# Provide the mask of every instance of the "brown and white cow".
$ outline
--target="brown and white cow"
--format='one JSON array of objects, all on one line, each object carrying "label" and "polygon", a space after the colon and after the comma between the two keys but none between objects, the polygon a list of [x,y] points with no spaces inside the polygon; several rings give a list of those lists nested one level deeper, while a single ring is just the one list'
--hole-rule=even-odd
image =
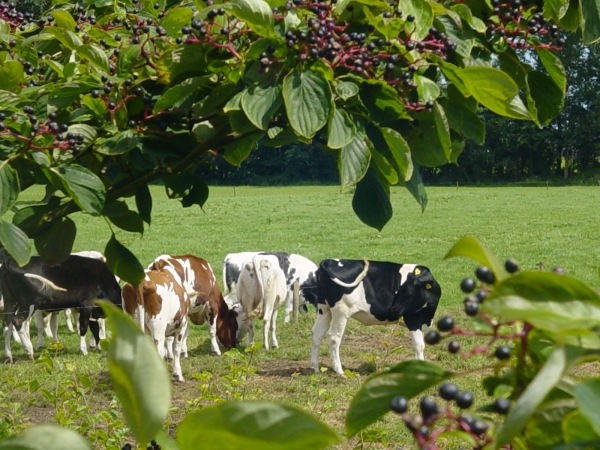
[{"label": "brown and white cow", "polygon": [[185,381],[182,374],[180,362],[181,348],[188,324],[187,316],[190,304],[190,298],[179,277],[172,267],[166,267],[161,270],[146,270],[145,277],[141,284],[135,286],[128,282],[123,286],[122,294],[125,311],[133,317],[137,319],[142,329],[147,330],[152,337],[157,347],[160,357],[165,358],[165,338],[171,335],[174,339],[173,348],[174,353],[173,364],[173,379],[181,382]]},{"label": "brown and white cow", "polygon": [[[199,326],[208,321],[208,329],[211,345],[211,350],[218,355],[222,354],[216,338],[227,351],[236,346],[236,334],[238,329],[237,312],[235,308],[230,309],[224,300],[210,264],[202,258],[192,255],[181,255],[177,256],[161,255],[151,263],[148,269],[154,270],[171,267],[175,270],[181,279],[185,288],[191,297],[191,303],[188,315],[192,323]],[[183,346],[183,353],[187,358],[187,345],[184,337]]]}]

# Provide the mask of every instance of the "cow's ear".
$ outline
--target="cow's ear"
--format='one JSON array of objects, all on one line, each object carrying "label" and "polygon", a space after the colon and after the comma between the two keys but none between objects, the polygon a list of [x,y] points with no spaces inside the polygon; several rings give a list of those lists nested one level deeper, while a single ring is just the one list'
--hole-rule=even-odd
[{"label": "cow's ear", "polygon": [[253,264],[251,263],[247,263],[245,266],[246,270],[248,271],[252,271],[253,269]]}]

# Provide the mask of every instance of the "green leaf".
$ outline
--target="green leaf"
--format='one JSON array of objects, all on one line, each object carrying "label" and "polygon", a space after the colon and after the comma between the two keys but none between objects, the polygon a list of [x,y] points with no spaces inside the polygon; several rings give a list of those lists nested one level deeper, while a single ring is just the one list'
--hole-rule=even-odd
[{"label": "green leaf", "polygon": [[118,134],[107,138],[101,138],[96,141],[94,148],[96,152],[107,155],[116,155],[125,153],[135,148],[140,143],[140,136],[135,130],[126,130]]},{"label": "green leaf", "polygon": [[230,450],[260,449],[265,450],[311,450],[324,449],[341,441],[333,430],[311,415],[294,407],[259,401],[238,401],[224,403],[204,408],[186,417],[179,425],[177,431],[177,441],[181,450],[225,449]]},{"label": "green leaf", "polygon": [[420,99],[423,104],[429,101],[435,101],[440,95],[440,90],[437,84],[432,80],[426,77],[418,75],[415,75],[414,77],[417,84],[417,91]]},{"label": "green leaf", "polygon": [[352,400],[346,416],[346,431],[349,436],[354,435],[383,416],[390,411],[390,401],[398,395],[410,399],[420,394],[429,388],[451,377],[452,373],[446,371],[436,364],[427,361],[409,360],[392,367],[388,370],[375,374],[366,380]]},{"label": "green leaf", "polygon": [[58,177],[65,193],[74,200],[77,205],[84,211],[93,215],[99,215],[103,209],[105,198],[105,188],[101,180],[91,171],[81,166],[73,164],[69,166],[64,166],[48,169]]},{"label": "green leaf", "polygon": [[245,22],[250,28],[260,36],[271,37],[275,37],[273,12],[269,4],[263,0],[234,0],[233,2],[224,4],[223,7],[234,15]]},{"label": "green leaf", "polygon": [[[562,422],[562,431],[565,443],[573,443],[589,441],[597,441],[599,446],[600,445],[598,432],[594,430],[598,428],[598,422],[596,422],[594,427],[582,412],[575,410],[564,416],[564,420]],[[597,419],[597,405],[594,411],[588,411],[594,413],[595,418]],[[592,394],[592,398],[597,397],[597,390]],[[587,399],[582,400],[587,403]],[[586,409],[589,407],[589,403],[586,407]],[[576,400],[577,398],[577,394],[575,394]],[[579,384],[574,387],[577,388]]]},{"label": "green leaf", "polygon": [[161,26],[166,30],[168,35],[174,35],[180,32],[181,28],[191,22],[193,17],[193,12],[191,9],[184,7],[174,7],[169,9],[168,9],[167,13],[160,23]]},{"label": "green leaf", "polygon": [[23,81],[24,79],[24,75],[23,66],[17,61],[7,61],[0,64],[0,90],[15,92]]},{"label": "green leaf", "polygon": [[531,116],[523,104],[518,95],[518,87],[511,77],[502,71],[493,67],[473,66],[457,71],[457,72],[465,87],[475,98],[480,103],[491,111],[503,116],[518,119],[531,120]]},{"label": "green leaf", "polygon": [[5,162],[0,164],[0,216],[4,215],[16,202],[20,193],[20,186],[17,172],[9,165]]},{"label": "green leaf", "polygon": [[569,5],[569,0],[546,0],[543,5],[543,16],[549,19],[553,19],[555,22],[559,22],[561,18],[565,15],[568,9]]},{"label": "green leaf", "polygon": [[60,28],[65,28],[73,32],[77,24],[69,12],[62,10],[54,11],[50,14],[54,19],[56,26]]},{"label": "green leaf", "polygon": [[102,119],[107,111],[108,111],[105,103],[103,99],[99,98],[94,98],[89,94],[82,97],[82,104],[95,114],[98,118]]},{"label": "green leaf", "polygon": [[362,134],[356,134],[353,140],[347,145],[341,148],[338,160],[338,168],[340,175],[341,188],[352,186],[359,182],[365,175],[369,166],[371,155],[370,149],[372,145],[370,141]]},{"label": "green leaf", "polygon": [[125,213],[117,216],[112,216],[108,218],[113,224],[122,229],[126,231],[139,233],[142,234],[144,233],[143,221],[141,217],[138,213],[134,211],[129,210]]},{"label": "green leaf", "polygon": [[122,77],[128,76],[131,70],[133,65],[137,63],[140,58],[141,52],[141,47],[132,45],[131,46],[127,46],[120,52],[117,65],[117,74]]},{"label": "green leaf", "polygon": [[85,148],[94,143],[97,137],[96,129],[90,125],[84,124],[73,124],[68,127],[68,132],[69,132],[83,136],[82,148]]},{"label": "green leaf", "polygon": [[31,254],[31,246],[28,237],[20,228],[13,224],[0,219],[0,243],[21,267],[29,262]]},{"label": "green leaf", "polygon": [[494,274],[497,281],[501,281],[508,276],[503,263],[491,252],[475,239],[469,236],[465,236],[457,241],[444,257],[444,259],[460,256],[467,257],[474,260],[480,264],[489,267]]},{"label": "green leaf", "polygon": [[584,45],[592,44],[600,38],[600,0],[586,0],[580,1],[581,19],[581,24]]},{"label": "green leaf", "polygon": [[536,49],[536,52],[548,74],[552,79],[558,88],[565,93],[567,78],[565,69],[561,61],[553,52],[543,49]]},{"label": "green leaf", "polygon": [[446,116],[448,120],[449,127],[463,134],[467,139],[471,139],[480,145],[483,145],[485,138],[485,125],[476,113],[469,109],[464,104],[442,99],[440,103],[446,111]]},{"label": "green leaf", "polygon": [[362,102],[368,110],[370,119],[378,123],[383,123],[405,118],[409,118],[403,102],[399,98],[397,92],[393,88],[382,82],[375,81],[373,82],[367,82],[362,84],[360,90],[360,97]]},{"label": "green leaf", "polygon": [[380,130],[385,140],[397,166],[400,170],[403,181],[408,181],[412,178],[414,169],[411,157],[411,152],[407,142],[400,133],[390,128],[381,127]]},{"label": "green leaf", "polygon": [[149,225],[151,224],[152,201],[152,197],[149,189],[147,185],[143,185],[136,190],[135,197],[136,206],[139,214],[142,219]]},{"label": "green leaf", "polygon": [[287,114],[290,124],[296,133],[308,139],[312,138],[327,122],[331,111],[332,95],[329,84],[322,74],[314,71],[302,71],[295,69],[286,76],[283,83],[283,95]]},{"label": "green leaf", "polygon": [[195,204],[199,205],[201,209],[202,208],[209,196],[209,188],[205,181],[200,177],[196,176],[192,187],[188,193],[181,199],[182,207],[189,207]]},{"label": "green leaf", "polygon": [[229,144],[223,147],[224,151],[223,158],[229,163],[235,166],[239,166],[248,156],[258,140],[263,136],[263,132],[255,132],[244,136]]},{"label": "green leaf", "polygon": [[96,46],[91,44],[88,44],[80,46],[76,49],[77,54],[82,58],[86,60],[100,70],[108,73],[110,69],[109,68],[109,63],[108,58],[106,54],[103,50]]},{"label": "green leaf", "polygon": [[497,428],[495,436],[495,448],[499,448],[509,444],[514,437],[524,428],[528,420],[546,396],[556,385],[560,380],[566,368],[566,355],[564,347],[555,347],[544,365],[522,394],[513,404],[510,412],[504,422]]},{"label": "green leaf", "polygon": [[418,164],[429,167],[436,167],[450,162],[451,154],[451,142],[449,125],[443,107],[436,103],[431,113],[421,112],[414,116],[419,122],[419,126],[413,128],[407,136],[407,140],[410,146],[412,157]]},{"label": "green leaf", "polygon": [[334,107],[333,113],[329,119],[328,123],[327,146],[332,149],[339,149],[349,144],[354,138],[356,134],[356,127],[348,115],[345,110],[336,108]]},{"label": "green leaf", "polygon": [[264,130],[268,128],[271,119],[283,103],[283,99],[281,94],[282,90],[281,86],[277,84],[255,84],[244,90],[241,99],[241,105],[243,110],[250,121],[258,128]]},{"label": "green leaf", "polygon": [[523,320],[542,330],[558,333],[574,330],[586,330],[600,325],[600,296],[585,284],[573,278],[553,273],[535,272],[523,272],[508,278],[497,284],[486,300],[481,306],[481,311],[507,319]]},{"label": "green leaf", "polygon": [[60,109],[70,106],[74,101],[79,99],[80,94],[85,93],[97,86],[93,84],[81,82],[70,82],[61,85],[50,94],[48,101],[48,113],[55,112]]},{"label": "green leaf", "polygon": [[598,406],[600,398],[600,379],[596,378],[577,383],[573,388],[573,394],[579,405],[581,415],[586,418],[589,423],[593,428],[596,434],[600,435],[600,410]]},{"label": "green leaf", "polygon": [[355,213],[360,220],[367,225],[380,231],[391,218],[393,213],[390,199],[389,184],[384,180],[379,180],[375,168],[370,168],[362,179],[357,183],[352,202],[352,206]]},{"label": "green leaf", "polygon": [[100,302],[104,311],[113,337],[110,343],[107,358],[109,371],[115,392],[120,401],[127,425],[138,442],[145,445],[151,441],[161,428],[168,414],[171,398],[171,389],[170,378],[166,366],[156,350],[155,344],[131,318],[108,302]]},{"label": "green leaf", "polygon": [[423,213],[427,205],[428,201],[427,194],[417,165],[414,170],[413,176],[411,178],[406,184],[406,189],[410,192],[420,205]]},{"label": "green leaf", "polygon": [[335,87],[335,91],[337,95],[345,101],[355,96],[359,93],[359,87],[355,83],[346,81],[339,81]]},{"label": "green leaf", "polygon": [[179,106],[198,91],[200,87],[204,85],[207,81],[207,77],[193,77],[185,80],[183,82],[168,89],[160,96],[154,106],[153,110],[154,114],[167,109],[173,106]]},{"label": "green leaf", "polygon": [[119,277],[126,282],[132,283],[134,285],[140,284],[144,278],[144,268],[132,252],[120,243],[113,234],[110,239],[105,248],[104,254],[107,260],[106,262],[111,272]]},{"label": "green leaf", "polygon": [[34,240],[36,249],[38,253],[45,262],[53,265],[63,261],[68,257],[72,250],[76,235],[76,224],[69,218],[64,218],[61,220],[56,220],[48,227],[36,234]]},{"label": "green leaf", "polygon": [[561,112],[564,104],[564,91],[559,88],[553,81],[551,77],[539,71],[533,71],[528,73],[527,80],[530,96],[535,105],[536,114],[538,121],[542,126],[546,125]]},{"label": "green leaf", "polygon": [[296,10],[290,9],[286,11],[284,19],[285,31],[295,30],[301,22],[300,18],[299,18]]},{"label": "green leaf", "polygon": [[405,17],[411,13],[415,18],[414,23],[407,22],[405,27],[411,34],[411,39],[418,41],[422,40],[429,34],[429,29],[432,25],[434,16],[432,6],[426,0],[400,0],[397,8],[403,11],[403,16]]},{"label": "green leaf", "polygon": [[73,450],[92,450],[91,445],[80,435],[76,431],[56,425],[50,424],[29,426],[19,437],[12,437],[0,441],[0,450],[62,450],[66,449]]},{"label": "green leaf", "polygon": [[389,160],[383,155],[372,147],[371,146],[371,151],[372,161],[379,172],[381,176],[383,176],[388,184],[393,185],[397,184],[399,180],[398,175],[394,167],[391,165]]}]

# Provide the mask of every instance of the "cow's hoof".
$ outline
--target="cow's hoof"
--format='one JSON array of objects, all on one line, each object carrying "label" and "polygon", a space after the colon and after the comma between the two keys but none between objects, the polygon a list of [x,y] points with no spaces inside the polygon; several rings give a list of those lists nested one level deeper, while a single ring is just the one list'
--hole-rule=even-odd
[{"label": "cow's hoof", "polygon": [[29,360],[34,360],[34,356],[33,354],[29,354],[27,355]]},{"label": "cow's hoof", "polygon": [[188,358],[188,353],[182,353],[181,356],[186,359]]},{"label": "cow's hoof", "polygon": [[174,382],[183,383],[185,382],[185,380],[182,376],[178,376],[174,375],[173,378],[173,380]]}]

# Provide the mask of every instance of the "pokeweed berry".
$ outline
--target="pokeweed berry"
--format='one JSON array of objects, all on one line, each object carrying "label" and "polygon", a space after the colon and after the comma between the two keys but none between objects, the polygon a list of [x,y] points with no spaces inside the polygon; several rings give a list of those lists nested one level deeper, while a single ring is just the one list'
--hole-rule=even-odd
[{"label": "pokeweed berry", "polygon": [[408,405],[407,399],[401,396],[396,396],[391,400],[390,405],[390,409],[394,412],[401,414],[407,411]]},{"label": "pokeweed berry", "polygon": [[505,262],[505,268],[508,273],[515,273],[518,269],[519,268],[517,263],[514,259],[510,258],[512,259],[507,259]]},{"label": "pokeweed berry", "polygon": [[458,393],[458,388],[455,384],[451,383],[445,383],[440,386],[440,387],[438,391],[439,394],[442,399],[447,400],[454,400],[456,397]]},{"label": "pokeweed berry", "polygon": [[452,354],[455,354],[459,352],[460,350],[460,344],[458,341],[454,340],[453,340],[448,343],[448,352]]},{"label": "pokeweed berry", "polygon": [[457,393],[454,400],[455,400],[457,406],[462,409],[466,409],[472,406],[474,399],[473,395],[470,392],[466,391],[462,391]]},{"label": "pokeweed berry", "polygon": [[464,306],[464,310],[467,315],[470,316],[475,316],[478,312],[478,308],[479,306],[477,302],[467,301],[469,302],[465,302]]},{"label": "pokeweed berry", "polygon": [[460,284],[460,289],[465,293],[470,293],[475,289],[476,285],[476,283],[474,279],[470,277],[467,277],[462,280]]},{"label": "pokeweed berry", "polygon": [[419,406],[422,414],[424,418],[432,416],[438,413],[438,409],[437,404],[433,398],[426,396],[421,399]]},{"label": "pokeweed berry", "polygon": [[438,320],[437,325],[438,330],[444,332],[451,331],[454,325],[454,320],[449,316],[443,316],[442,318]]},{"label": "pokeweed berry", "polygon": [[480,266],[476,269],[475,273],[478,279],[483,282],[487,284],[493,284],[495,281],[495,276],[491,270],[488,267],[484,266]]},{"label": "pokeweed berry", "polygon": [[508,346],[504,345],[499,345],[496,349],[494,353],[494,356],[500,360],[504,360],[510,358],[511,354],[510,348]]},{"label": "pokeweed berry", "polygon": [[493,410],[497,413],[503,415],[507,414],[510,408],[510,404],[511,404],[510,400],[506,398],[499,398],[494,401],[493,405]]},{"label": "pokeweed berry", "polygon": [[436,344],[440,341],[440,334],[435,330],[432,330],[428,331],[424,338],[424,339],[426,343],[431,345]]},{"label": "pokeweed berry", "polygon": [[480,420],[476,420],[472,423],[471,428],[471,430],[476,436],[480,436],[485,433],[489,426],[488,424]]}]

